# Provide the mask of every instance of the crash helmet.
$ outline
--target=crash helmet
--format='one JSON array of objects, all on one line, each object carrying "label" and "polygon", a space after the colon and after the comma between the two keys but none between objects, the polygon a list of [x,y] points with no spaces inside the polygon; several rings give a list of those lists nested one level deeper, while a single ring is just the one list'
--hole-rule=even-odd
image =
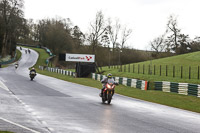
[{"label": "crash helmet", "polygon": [[112,74],[110,73],[108,74],[107,75],[108,78],[112,78]]},{"label": "crash helmet", "polygon": [[32,66],[32,70],[35,70],[34,66],[33,68]]}]

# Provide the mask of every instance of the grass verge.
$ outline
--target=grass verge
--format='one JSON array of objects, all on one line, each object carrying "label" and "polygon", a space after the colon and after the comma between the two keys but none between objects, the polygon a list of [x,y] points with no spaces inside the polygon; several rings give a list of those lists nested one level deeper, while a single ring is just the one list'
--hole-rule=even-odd
[{"label": "grass verge", "polygon": [[151,81],[161,81],[178,82],[189,83],[200,84],[200,64],[199,66],[200,58],[200,52],[198,51],[199,52],[194,52],[170,57],[158,59],[147,61],[136,63],[124,65],[122,67],[122,72],[119,71],[119,66],[114,68],[110,69],[107,67],[102,67],[102,70],[105,71],[104,74],[111,73],[115,76],[133,78],[137,79],[141,79]]},{"label": "grass verge", "polygon": [[[117,85],[115,92],[122,95],[147,101],[165,105],[178,108],[187,110],[200,113],[200,98],[199,98],[192,96],[188,96],[182,95],[175,93],[170,93],[159,91],[150,90],[146,91],[143,91],[139,89],[134,88],[121,85],[119,85],[118,87]],[[38,65],[44,65],[45,63],[45,59],[48,58],[48,54],[45,51],[45,50],[37,48],[34,48],[40,55],[36,64],[35,67],[36,68],[38,73],[49,76],[57,78],[63,80],[75,83],[84,85],[101,89],[102,87],[101,83],[90,78],[76,78],[69,76],[59,74],[46,71],[43,71],[38,69]]]},{"label": "grass verge", "polygon": [[[17,51],[17,53],[15,61],[18,61],[21,57],[21,52],[17,49],[16,53]],[[8,67],[10,65],[8,64],[4,65],[2,65],[2,68]]]}]

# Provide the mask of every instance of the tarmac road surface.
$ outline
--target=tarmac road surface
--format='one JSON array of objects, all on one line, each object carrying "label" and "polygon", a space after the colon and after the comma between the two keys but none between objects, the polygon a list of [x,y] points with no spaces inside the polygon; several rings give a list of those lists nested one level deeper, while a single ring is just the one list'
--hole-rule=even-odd
[{"label": "tarmac road surface", "polygon": [[50,77],[38,74],[34,80],[30,81],[28,68],[32,66],[36,62],[38,55],[35,51],[31,50],[31,54],[25,53],[25,48],[22,49],[22,58],[19,62],[19,68],[15,71],[14,64],[6,68],[0,68],[0,130],[9,130],[18,133],[98,133],[200,133],[200,114],[157,104],[115,94],[113,99],[110,105],[102,104],[99,95],[100,90],[99,89],[68,82]]}]

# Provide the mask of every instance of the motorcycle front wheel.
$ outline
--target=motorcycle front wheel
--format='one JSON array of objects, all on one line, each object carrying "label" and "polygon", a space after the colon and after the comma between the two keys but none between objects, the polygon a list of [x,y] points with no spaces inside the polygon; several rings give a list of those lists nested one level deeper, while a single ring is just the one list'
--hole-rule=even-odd
[{"label": "motorcycle front wheel", "polygon": [[103,93],[102,98],[102,103],[105,103],[106,99],[105,98],[105,93]]},{"label": "motorcycle front wheel", "polygon": [[110,92],[108,95],[108,104],[110,104],[111,103],[112,95]]}]

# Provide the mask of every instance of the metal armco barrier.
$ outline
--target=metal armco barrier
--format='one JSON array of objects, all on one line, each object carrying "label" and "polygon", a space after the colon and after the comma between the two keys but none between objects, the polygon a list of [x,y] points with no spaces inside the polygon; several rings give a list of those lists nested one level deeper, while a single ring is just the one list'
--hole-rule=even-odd
[{"label": "metal armco barrier", "polygon": [[155,91],[156,90],[158,90],[166,92],[173,92],[184,95],[190,95],[200,97],[200,85],[196,84],[182,83],[169,82],[163,81],[158,81],[154,82]]},{"label": "metal armco barrier", "polygon": [[[113,77],[117,83],[118,82],[120,84],[127,86],[133,87],[136,88],[143,90],[147,90],[148,88],[147,89],[148,85],[148,81],[140,80],[136,79],[132,79],[124,77]],[[96,74],[97,73],[92,73],[92,79],[100,81],[107,76],[104,75]]]}]

